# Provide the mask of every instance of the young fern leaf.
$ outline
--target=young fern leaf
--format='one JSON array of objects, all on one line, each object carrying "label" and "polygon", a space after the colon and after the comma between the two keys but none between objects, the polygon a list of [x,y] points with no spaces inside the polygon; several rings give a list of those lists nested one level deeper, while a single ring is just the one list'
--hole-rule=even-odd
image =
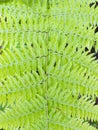
[{"label": "young fern leaf", "polygon": [[4,82],[4,84],[1,84],[0,87],[0,102],[5,103],[7,102],[7,104],[13,104],[11,103],[16,102],[21,99],[25,101],[27,98],[28,100],[36,96],[37,92],[41,93],[39,94],[41,95],[45,94],[42,92],[45,91],[45,86],[44,88],[45,84],[44,86],[45,80],[48,79],[44,77],[46,77],[43,71],[44,70],[39,69],[40,77],[37,73],[33,71],[32,74],[30,72],[26,74],[22,74],[24,75],[21,77],[17,75],[14,77],[7,77],[7,80],[2,82]]},{"label": "young fern leaf", "polygon": [[2,129],[2,127],[6,129],[15,129],[15,128],[20,126],[25,127],[26,125],[26,127],[28,126],[29,128],[29,123],[36,120],[37,122],[37,118],[44,114],[45,99],[39,95],[36,95],[36,98],[32,100],[32,99],[28,101],[23,102],[25,103],[18,102],[18,105],[13,107],[13,109],[8,109],[10,108],[5,109],[5,113],[1,112],[0,113],[0,126]]},{"label": "young fern leaf", "polygon": [[90,5],[92,0],[34,0],[12,0],[14,1],[9,0],[7,1],[1,0],[0,5],[0,105],[5,106],[0,112],[0,129],[9,130],[97,130],[95,126],[93,126],[88,122],[98,122],[98,107],[97,102],[95,105],[95,99],[98,95],[98,62],[94,56],[94,54],[89,54],[93,51],[91,51],[92,46],[97,53],[98,47],[98,35],[97,30],[95,34],[95,29],[98,24],[98,8]]},{"label": "young fern leaf", "polygon": [[62,110],[58,109],[60,110],[56,109],[58,110],[52,110],[49,114],[49,118],[50,116],[49,121],[51,123],[50,126],[51,129],[57,129],[64,130],[62,129],[70,130],[68,129],[73,130],[79,130],[77,129],[84,130],[82,129],[89,130],[97,130],[91,126],[86,122],[83,122],[83,120],[76,118],[71,118],[67,116],[67,115],[62,112]]}]

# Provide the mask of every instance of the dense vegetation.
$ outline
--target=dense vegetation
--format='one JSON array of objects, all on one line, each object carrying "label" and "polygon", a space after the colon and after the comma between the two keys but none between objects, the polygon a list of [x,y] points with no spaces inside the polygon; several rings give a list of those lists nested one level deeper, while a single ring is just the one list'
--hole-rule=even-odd
[{"label": "dense vegetation", "polygon": [[0,3],[0,105],[0,128],[6,130],[97,130],[98,124],[98,56],[98,2],[94,0],[17,0],[1,0]]}]

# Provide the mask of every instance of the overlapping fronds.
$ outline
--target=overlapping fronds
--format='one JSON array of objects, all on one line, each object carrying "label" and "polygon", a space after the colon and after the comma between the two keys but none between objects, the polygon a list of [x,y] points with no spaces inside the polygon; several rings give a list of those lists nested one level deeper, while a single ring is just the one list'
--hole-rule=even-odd
[{"label": "overlapping fronds", "polygon": [[88,122],[98,122],[98,105],[95,104],[95,100],[98,95],[98,62],[94,56],[91,52],[91,48],[94,47],[96,52],[98,49],[98,32],[96,28],[98,25],[98,8],[95,0],[27,0],[10,0],[2,1],[0,3],[0,105],[4,106],[0,112],[0,129],[9,130],[98,130]]},{"label": "overlapping fronds", "polygon": [[1,82],[0,87],[0,102],[10,104],[20,99],[24,99],[24,100],[33,98],[37,93],[38,92],[42,95],[44,94],[45,90],[45,85],[44,83],[46,79],[44,78],[46,77],[43,71],[39,68],[38,67],[39,71],[39,76],[37,72],[32,71],[32,75],[31,73],[24,74],[23,77],[21,77],[17,75],[14,77],[9,76],[6,80],[6,81],[3,82],[3,85]]},{"label": "overlapping fronds", "polygon": [[0,125],[1,129],[2,127],[11,129],[14,128],[12,129],[16,128],[20,128],[18,127],[20,126],[24,127],[25,125],[28,126],[29,126],[30,122],[32,122],[36,120],[37,122],[37,118],[44,114],[45,113],[44,111],[45,103],[45,99],[39,95],[36,95],[36,98],[35,98],[31,100],[23,102],[25,103],[18,102],[18,105],[16,105],[12,108],[14,109],[9,109],[8,107],[5,111],[5,114],[4,112],[0,112]]},{"label": "overlapping fronds", "polygon": [[[38,65],[36,65],[41,63],[44,64],[45,62],[45,58],[47,55],[47,53],[42,48],[41,49],[39,45],[35,43],[34,47],[35,46],[33,49],[31,46],[25,47],[27,48],[22,48],[18,49],[16,48],[13,50],[12,51],[8,49],[6,51],[4,50],[2,55],[0,55],[0,75],[1,79],[3,76],[3,78],[9,75],[15,75],[15,73],[22,74],[24,72],[30,71],[32,70],[36,70]],[[44,68],[45,65],[40,65]],[[39,62],[42,61],[44,62]],[[25,52],[26,50],[26,54]],[[43,45],[44,47],[44,44]]]}]

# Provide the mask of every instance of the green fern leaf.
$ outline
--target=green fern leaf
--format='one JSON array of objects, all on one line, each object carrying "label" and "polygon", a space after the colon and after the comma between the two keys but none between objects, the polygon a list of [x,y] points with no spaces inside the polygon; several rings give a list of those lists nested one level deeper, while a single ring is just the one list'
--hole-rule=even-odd
[{"label": "green fern leaf", "polygon": [[96,28],[98,25],[98,9],[96,6],[96,1],[94,0],[36,0],[5,0],[1,0],[0,3],[0,106],[2,106],[0,110],[0,129],[9,130],[97,130],[97,128],[88,122],[98,122],[98,106],[95,102],[97,96],[98,98],[98,60],[96,60],[98,57],[97,49],[98,51],[98,32]]}]

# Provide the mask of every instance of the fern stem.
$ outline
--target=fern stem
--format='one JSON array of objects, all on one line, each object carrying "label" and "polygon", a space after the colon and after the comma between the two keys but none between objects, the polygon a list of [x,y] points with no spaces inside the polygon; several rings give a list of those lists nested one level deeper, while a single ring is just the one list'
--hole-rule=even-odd
[{"label": "fern stem", "polygon": [[[48,59],[49,53],[48,49],[49,35],[49,30],[48,29],[50,28],[47,28],[48,32],[47,30],[48,33],[47,34],[46,40],[47,38],[46,43],[46,54],[48,54],[48,56],[44,59],[46,60],[45,69],[47,80],[46,81],[46,85],[45,83],[46,87],[46,126],[45,130],[48,130],[49,128],[49,112],[48,99],[48,76],[47,71]],[[48,11],[50,6],[49,5],[49,0],[47,0],[47,15],[49,12]],[[48,18],[48,23],[49,21],[49,16]]]}]

